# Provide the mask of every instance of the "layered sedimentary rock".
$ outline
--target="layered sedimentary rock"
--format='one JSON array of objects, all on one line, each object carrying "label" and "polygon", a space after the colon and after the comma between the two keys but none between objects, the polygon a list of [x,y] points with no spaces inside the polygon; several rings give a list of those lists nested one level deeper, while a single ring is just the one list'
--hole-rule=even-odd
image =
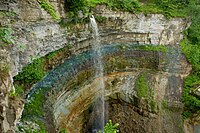
[{"label": "layered sedimentary rock", "polygon": [[[62,129],[66,129],[69,133],[86,132],[91,132],[91,127],[95,123],[97,112],[93,111],[95,101],[99,98],[99,82],[100,78],[104,78],[106,87],[105,88],[106,107],[107,111],[106,120],[110,119],[120,124],[120,132],[150,132],[161,133],[165,132],[178,133],[183,131],[183,125],[181,115],[183,107],[181,99],[183,88],[183,78],[190,74],[191,67],[186,60],[179,47],[179,43],[182,38],[181,32],[188,27],[188,23],[185,19],[175,18],[169,20],[160,14],[132,14],[127,12],[115,11],[110,10],[105,6],[97,6],[93,11],[95,16],[100,16],[106,19],[102,22],[98,23],[101,38],[101,44],[104,50],[103,57],[103,63],[105,72],[103,77],[94,77],[93,57],[90,44],[95,43],[93,39],[90,24],[74,24],[64,28],[57,22],[52,20],[50,15],[43,9],[36,0],[12,1],[7,2],[0,2],[1,10],[15,12],[16,15],[1,21],[1,25],[9,25],[13,28],[16,42],[9,49],[11,60],[11,71],[3,80],[1,84],[3,98],[2,99],[2,129],[6,132],[14,128],[16,116],[17,105],[9,105],[13,102],[9,102],[8,93],[11,87],[10,75],[14,76],[25,66],[36,58],[39,58],[61,48],[65,49],[70,43],[72,47],[67,55],[59,55],[62,59],[54,62],[58,62],[48,74],[39,82],[35,84],[27,97],[27,101],[23,115],[25,122],[20,125],[27,128],[31,125],[36,130],[42,130],[37,122],[38,120],[44,124],[49,132],[55,132]],[[63,2],[50,2],[55,6],[57,13],[64,17]],[[158,46],[162,45],[166,49],[145,49],[144,45]],[[36,112],[31,104],[39,102]],[[12,111],[6,111],[9,106]],[[197,129],[188,129],[188,131],[193,131]],[[68,17],[63,20],[68,22]],[[140,87],[145,87],[143,92]],[[10,117],[7,120],[6,114]],[[194,128],[189,126],[187,128]],[[12,120],[10,116],[13,116]]]},{"label": "layered sedimentary rock", "polygon": [[[74,44],[74,53],[81,49],[87,48],[90,44],[91,32],[89,24],[78,24],[64,29],[60,27],[58,23],[52,20],[48,13],[43,9],[40,6],[35,0],[26,0],[24,1],[14,1],[6,3],[7,2],[1,3],[6,9],[2,8],[3,11],[11,11],[16,13],[13,21],[11,27],[13,28],[17,43],[10,49],[12,62],[12,74],[15,75],[21,70],[21,68],[31,62],[33,59],[38,58],[47,54],[50,52],[57,50],[69,44]],[[168,21],[162,14],[147,14],[146,16],[143,14],[132,14],[127,12],[115,11],[110,10],[105,6],[98,6],[94,11],[96,16],[100,16],[105,18],[105,21],[99,25],[100,33],[102,37],[102,44],[118,43],[123,44],[133,43],[144,44],[152,44],[157,45],[161,44],[166,45],[176,45],[182,39],[182,35],[180,33],[189,25],[185,19],[178,18],[174,18]],[[62,2],[50,2],[56,6],[62,17],[64,11]],[[12,19],[8,21],[3,19],[2,18],[1,24],[5,25],[9,24]],[[86,42],[79,45],[79,42],[84,42],[82,41]]]},{"label": "layered sedimentary rock", "polygon": [[12,77],[11,76],[9,69],[10,65],[10,61],[8,53],[4,48],[4,50],[0,50],[0,129],[1,133],[14,133],[17,120],[18,120],[21,115],[22,111],[22,104],[23,104],[21,100],[11,96],[11,91],[13,91]]}]

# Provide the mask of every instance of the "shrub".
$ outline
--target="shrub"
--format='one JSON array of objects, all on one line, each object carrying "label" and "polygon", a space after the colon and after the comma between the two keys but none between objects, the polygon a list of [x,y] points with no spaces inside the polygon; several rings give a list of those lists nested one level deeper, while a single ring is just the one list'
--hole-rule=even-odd
[{"label": "shrub", "polygon": [[[114,125],[110,119],[109,122],[105,125],[104,130],[105,133],[117,133],[118,130],[117,129],[119,125],[118,123],[115,124]],[[102,133],[100,130],[98,133]]]}]

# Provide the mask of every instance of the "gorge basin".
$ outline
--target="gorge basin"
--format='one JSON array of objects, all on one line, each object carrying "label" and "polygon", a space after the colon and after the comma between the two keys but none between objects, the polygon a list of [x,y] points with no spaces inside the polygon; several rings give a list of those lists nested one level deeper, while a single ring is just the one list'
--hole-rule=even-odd
[{"label": "gorge basin", "polygon": [[[88,132],[94,132],[94,127],[99,127],[97,120],[98,118],[98,110],[94,110],[98,104],[94,104],[100,97],[103,93],[99,87],[103,78],[105,86],[105,91],[104,95],[105,99],[105,104],[104,121],[106,122],[110,119],[115,123],[120,123],[119,132],[137,132],[141,133],[148,132],[169,132],[167,133],[181,132],[183,128],[181,115],[182,107],[181,99],[182,91],[182,83],[189,66],[184,56],[179,51],[177,48],[167,47],[163,50],[147,50],[144,46],[136,44],[110,44],[102,46],[102,63],[104,67],[104,71],[102,76],[96,75],[93,58],[94,51],[91,49],[73,56],[48,73],[43,79],[43,80],[34,85],[31,92],[27,96],[27,101],[22,117],[34,121],[40,121],[44,123],[49,132],[55,132],[64,129],[69,133]],[[32,105],[39,101],[40,108],[35,111]]]}]

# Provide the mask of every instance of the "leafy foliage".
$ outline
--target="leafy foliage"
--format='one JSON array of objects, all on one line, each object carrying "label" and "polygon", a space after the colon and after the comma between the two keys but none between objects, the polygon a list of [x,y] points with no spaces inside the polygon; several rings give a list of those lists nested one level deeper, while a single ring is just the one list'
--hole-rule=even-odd
[{"label": "leafy foliage", "polygon": [[82,0],[65,0],[65,6],[67,11],[70,11],[76,13],[81,10],[85,10],[86,2],[88,1]]},{"label": "leafy foliage", "polygon": [[194,89],[195,84],[199,83],[200,79],[200,76],[194,75],[195,74],[188,76],[185,80],[184,90],[183,97],[183,102],[185,103],[185,107],[186,107],[184,114],[183,112],[184,117],[188,118],[188,117],[192,116],[192,113],[198,113],[200,110],[200,99],[194,96],[193,95],[193,91],[195,88]]},{"label": "leafy foliage", "polygon": [[182,50],[183,52],[186,56],[188,60],[192,65],[192,68],[193,70],[190,76],[189,76],[185,79],[183,97],[183,101],[185,105],[185,110],[183,114],[183,115],[185,118],[192,117],[192,114],[196,113],[200,113],[200,99],[196,96],[193,93],[193,92],[200,83],[200,22],[200,18],[199,14],[200,10],[200,6],[198,2],[194,0],[190,0],[192,1],[186,1],[189,3],[186,9],[186,11],[187,15],[191,17],[192,23],[188,29],[184,32],[184,39],[181,43]]},{"label": "leafy foliage", "polygon": [[61,19],[60,18],[59,14],[57,14],[55,9],[53,5],[48,2],[46,1],[48,0],[39,0],[39,3],[42,8],[44,8],[44,10],[45,10],[50,14],[53,19],[57,20]]},{"label": "leafy foliage", "polygon": [[110,119],[109,122],[105,125],[104,129],[105,133],[117,133],[117,127],[120,125],[117,123],[115,124],[114,125]]},{"label": "leafy foliage", "polygon": [[[117,129],[119,125],[118,123],[113,124],[111,120],[109,120],[109,122],[105,125],[104,130],[105,133],[116,133],[119,131]],[[101,131],[97,132],[100,133],[101,133]]]}]

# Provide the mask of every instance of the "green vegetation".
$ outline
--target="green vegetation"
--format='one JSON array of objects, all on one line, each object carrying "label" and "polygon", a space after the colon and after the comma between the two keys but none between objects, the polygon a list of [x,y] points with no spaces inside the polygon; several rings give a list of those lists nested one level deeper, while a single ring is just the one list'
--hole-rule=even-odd
[{"label": "green vegetation", "polygon": [[90,10],[98,5],[102,5],[103,4],[108,6],[108,8],[115,10],[127,11],[130,12],[135,13],[144,12],[145,14],[152,13],[160,13],[164,14],[167,18],[176,17],[187,17],[186,10],[185,10],[188,5],[189,1],[187,0],[138,0],[140,1],[136,0],[66,0],[66,10],[72,14],[74,15],[70,15],[75,17],[77,16],[79,11],[81,10],[83,13],[84,14]]},{"label": "green vegetation", "polygon": [[58,20],[60,20],[60,18],[59,14],[57,14],[55,9],[53,5],[46,0],[38,0],[39,3],[41,7],[49,13],[53,19]]},{"label": "green vegetation", "polygon": [[15,90],[11,90],[9,94],[9,96],[14,97],[23,97],[24,93],[24,87],[20,85],[15,85]]},{"label": "green vegetation", "polygon": [[141,45],[135,48],[136,49],[148,51],[154,51],[167,52],[167,47],[164,45]]},{"label": "green vegetation", "polygon": [[152,88],[151,90],[147,83],[147,75],[144,73],[143,73],[136,79],[135,84],[136,92],[138,97],[141,98],[145,98],[146,102],[149,106],[151,111],[154,112],[156,112],[156,102],[154,98],[154,91]]},{"label": "green vegetation", "polygon": [[[113,124],[111,120],[109,120],[109,122],[105,125],[104,130],[105,133],[117,133],[118,130],[117,129],[119,125],[118,123]],[[98,133],[102,133],[100,130]]]},{"label": "green vegetation", "polygon": [[[1,63],[0,66],[0,77],[3,78],[7,76],[8,76],[10,68],[10,64],[5,64]],[[1,59],[1,58],[0,57],[0,59]]]},{"label": "green vegetation", "polygon": [[137,95],[140,99],[141,98],[143,97],[144,98],[148,98],[148,87],[145,75],[143,74],[141,74],[137,79],[135,83],[135,84]]},{"label": "green vegetation", "polygon": [[67,133],[66,129],[62,129],[59,133]]},{"label": "green vegetation", "polygon": [[44,70],[44,59],[42,58],[38,59],[36,59],[30,64],[22,69],[22,72],[20,73],[16,76],[14,78],[15,81],[21,81],[21,84],[30,83],[28,84],[33,84],[37,82],[43,78],[45,76],[46,72]]},{"label": "green vegetation", "polygon": [[0,18],[5,17],[12,17],[16,16],[16,13],[11,11],[9,12],[4,11],[0,11]]},{"label": "green vegetation", "polygon": [[199,85],[200,80],[200,76],[195,75],[197,74],[193,74],[189,76],[185,79],[184,91],[183,96],[183,101],[185,104],[185,113],[184,111],[183,115],[185,118],[192,117],[192,114],[195,113],[200,113],[200,99],[194,95],[193,91],[195,90],[195,86],[198,85]]},{"label": "green vegetation", "polygon": [[[61,59],[66,57],[63,56],[67,56],[65,55],[70,54],[70,50],[72,47],[73,46],[69,44],[65,47],[55,51],[48,54],[45,57],[33,59],[32,58],[33,62],[29,64],[25,67],[22,70],[19,74],[14,77],[14,81],[15,81],[14,85],[16,89],[17,90],[10,95],[16,96],[20,96],[23,97],[24,92],[26,90],[30,89],[31,86],[42,79],[46,74],[51,69],[53,65],[55,66],[58,60],[62,60]],[[22,87],[24,91],[23,91],[22,93]]]},{"label": "green vegetation", "polygon": [[[93,13],[93,8],[94,8],[98,5],[105,5],[109,8],[113,10],[127,11],[128,12],[135,13],[139,13],[143,12],[146,16],[149,13],[160,13],[164,15],[165,15],[165,17],[169,19],[173,17],[187,17],[187,12],[189,11],[188,0],[138,0],[88,0],[65,0],[65,8],[67,12],[67,21],[62,19],[60,23],[62,27],[68,27],[73,24],[89,22],[89,17],[87,16],[91,16]],[[107,19],[102,16],[95,16],[97,21],[98,22],[102,23],[103,22]]]},{"label": "green vegetation", "polygon": [[168,102],[165,100],[163,100],[161,104],[163,109],[168,109]]},{"label": "green vegetation", "polygon": [[0,27],[0,42],[2,42],[0,45],[0,47],[6,46],[10,44],[13,44],[14,42],[14,37],[12,36],[12,32],[13,32],[11,28],[4,27]]},{"label": "green vegetation", "polygon": [[152,13],[160,13],[164,15],[166,15],[164,16],[168,18],[175,17],[186,17],[185,10],[185,8],[188,4],[187,0],[149,0],[151,1],[147,0],[139,0],[142,1],[146,4],[145,5],[141,7],[141,11],[145,13],[145,14]]},{"label": "green vegetation", "polygon": [[200,113],[200,98],[194,95],[194,91],[200,84],[200,22],[200,18],[199,14],[200,10],[200,3],[194,0],[191,0],[186,8],[186,14],[191,17],[192,23],[190,27],[184,32],[184,39],[181,43],[182,50],[185,55],[192,66],[193,71],[192,72],[190,76],[189,76],[185,79],[183,97],[183,101],[185,104],[185,110],[183,114],[184,118],[192,117],[192,114],[196,113]]},{"label": "green vegetation", "polygon": [[34,61],[22,69],[22,72],[21,72],[13,78],[15,82],[14,85],[16,90],[15,91],[12,95],[15,96],[24,97],[25,90],[26,91],[28,91],[31,86],[42,79],[45,75],[47,71],[44,66],[45,64],[45,60],[44,58],[40,58],[38,59],[32,60]]},{"label": "green vegetation", "polygon": [[76,14],[79,15],[76,13],[79,13],[77,12],[81,10],[84,11],[85,10],[86,4],[87,1],[83,0],[65,0],[65,6],[67,11],[72,12]]},{"label": "green vegetation", "polygon": [[46,93],[45,92],[49,89],[47,88],[43,88],[39,89],[31,95],[31,98],[29,102],[28,100],[24,107],[24,111],[22,115],[22,121],[31,121],[37,124],[38,125],[40,129],[39,129],[35,131],[32,130],[34,129],[25,129],[25,130],[36,133],[38,132],[41,133],[46,133],[46,130],[45,125],[42,119],[43,118],[45,114],[44,112],[44,108],[43,106],[45,102],[45,95]]},{"label": "green vegetation", "polygon": [[105,22],[107,18],[103,16],[95,16],[96,21],[100,23],[101,23]]},{"label": "green vegetation", "polygon": [[151,108],[151,111],[154,112],[156,111],[156,102],[154,98],[154,90],[151,89],[150,91],[150,95],[149,99],[150,103],[149,104]]},{"label": "green vegetation", "polygon": [[[25,133],[23,132],[28,133],[47,133],[44,127],[40,124],[42,124],[41,120],[40,123],[38,120],[38,123],[35,123],[34,121],[34,125],[31,124],[27,126],[28,125],[23,126],[19,125],[21,126],[17,126],[17,128],[19,131]],[[40,127],[38,129],[34,129],[37,127],[35,127],[36,125]],[[35,128],[33,128],[34,126]]]},{"label": "green vegetation", "polygon": [[38,91],[32,94],[30,101],[29,100],[27,104],[26,102],[24,109],[25,109],[25,112],[24,112],[22,117],[25,117],[30,115],[33,116],[37,116],[41,117],[44,116],[43,105],[45,101],[45,92],[46,92],[48,88],[41,88],[43,89],[38,89]]}]

